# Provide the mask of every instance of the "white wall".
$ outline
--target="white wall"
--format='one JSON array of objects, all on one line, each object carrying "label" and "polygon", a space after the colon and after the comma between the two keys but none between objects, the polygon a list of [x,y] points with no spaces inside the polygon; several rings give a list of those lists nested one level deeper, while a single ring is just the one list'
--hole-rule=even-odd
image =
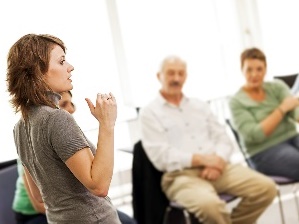
[{"label": "white wall", "polygon": [[209,99],[233,93],[244,82],[239,67],[239,55],[244,48],[257,45],[263,49],[268,57],[269,62],[268,71],[270,77],[274,74],[280,74],[298,72],[297,53],[299,49],[298,39],[299,39],[297,12],[299,9],[298,0],[217,0],[204,1],[192,0],[125,0],[96,0],[76,1],[66,0],[62,1],[54,0],[50,1],[40,0],[11,0],[0,2],[0,70],[3,78],[0,84],[0,103],[2,110],[0,121],[1,126],[0,135],[3,143],[0,152],[0,161],[16,158],[16,154],[12,136],[12,129],[18,118],[13,112],[8,102],[9,98],[6,89],[5,79],[6,65],[6,56],[10,46],[20,37],[28,33],[48,33],[59,36],[67,45],[67,60],[74,65],[73,80],[74,87],[73,91],[74,102],[77,106],[77,111],[74,116],[83,130],[91,140],[95,140],[97,124],[89,112],[84,100],[85,97],[95,98],[96,93],[112,91],[116,95],[119,106],[119,111],[116,135],[116,148],[123,148],[130,147],[138,130],[132,135],[125,120],[136,118],[136,112],[134,107],[144,105],[157,93],[159,86],[155,76],[161,59],[170,54],[177,54],[185,59],[188,64],[189,78],[186,84],[185,92],[189,95],[197,96],[203,99]]}]

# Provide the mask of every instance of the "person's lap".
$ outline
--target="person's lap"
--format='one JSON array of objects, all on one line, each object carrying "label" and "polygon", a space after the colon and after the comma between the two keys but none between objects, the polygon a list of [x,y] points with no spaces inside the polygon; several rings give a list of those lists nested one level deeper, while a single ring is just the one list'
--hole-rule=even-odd
[{"label": "person's lap", "polygon": [[[220,199],[218,195],[220,193],[228,193],[241,198],[244,199],[242,203],[239,203],[238,209],[232,214],[233,220],[242,220],[246,218],[254,220],[274,198],[276,194],[276,187],[274,182],[269,178],[262,174],[242,165],[234,165],[228,164],[221,177],[215,181],[209,181],[199,178],[201,172],[196,169],[186,170],[175,176],[168,175],[173,180],[167,189],[164,189],[166,194],[170,200],[177,201],[185,207],[191,212],[195,212],[199,217],[206,213],[205,219],[209,217],[213,219],[218,217],[218,220],[225,220],[229,224],[229,214],[225,207],[225,202]],[[257,207],[256,203],[262,204],[258,210]],[[248,214],[245,218],[246,211]],[[168,178],[165,175],[165,180]],[[248,201],[252,201],[249,204]]]},{"label": "person's lap", "polygon": [[46,215],[42,214],[30,215],[26,215],[19,213],[16,212],[16,218],[17,224],[45,224],[49,223],[47,221]]},{"label": "person's lap", "polygon": [[[251,169],[238,164],[228,164],[227,167],[219,179],[215,181],[210,181],[197,177],[199,177],[200,173],[194,169],[194,172],[190,170],[188,171],[182,171],[182,174],[174,178],[175,179],[171,185],[169,190],[174,193],[183,190],[189,189],[194,192],[195,187],[199,194],[203,194],[201,198],[208,194],[212,194],[216,195],[220,193],[228,193],[233,195],[243,197],[251,190],[247,187],[259,187],[259,183],[266,182],[271,182],[273,181],[262,174]],[[168,192],[168,196],[173,200],[175,196]]]},{"label": "person's lap", "polygon": [[252,169],[239,164],[230,164],[223,173],[221,177],[216,181],[212,182],[214,186],[218,193],[226,193],[231,194],[235,196],[242,197],[246,197],[253,192],[259,191],[263,185],[268,186],[268,184],[274,184],[272,180],[264,175]]},{"label": "person's lap", "polygon": [[296,137],[284,142],[274,146],[256,155],[251,158],[256,170],[267,175],[271,175],[282,176],[294,179],[299,181],[299,136]]},{"label": "person's lap", "polygon": [[[167,174],[163,176],[162,185],[164,185],[164,191],[167,196],[169,200],[178,202],[190,212],[194,214],[201,222],[231,223],[230,220],[229,213],[225,207],[225,202],[221,200],[218,196],[216,191],[209,181],[199,178],[200,172],[198,169],[189,169],[181,171]],[[170,180],[171,184],[166,183]]]},{"label": "person's lap", "polygon": [[47,216],[41,215],[38,216],[27,222],[25,223],[28,224],[46,224],[48,223],[46,217]]}]

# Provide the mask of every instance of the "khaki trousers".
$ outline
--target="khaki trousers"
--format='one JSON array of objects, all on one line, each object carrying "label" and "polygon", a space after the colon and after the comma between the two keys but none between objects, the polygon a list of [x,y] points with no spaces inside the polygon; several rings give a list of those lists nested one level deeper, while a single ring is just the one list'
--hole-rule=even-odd
[{"label": "khaki trousers", "polygon": [[[200,178],[201,169],[186,169],[182,171],[177,171],[164,174],[162,178],[162,188],[169,200],[178,202],[197,217],[199,221],[205,224],[254,224],[258,218],[271,203],[277,194],[276,184],[268,177],[251,169],[238,164],[228,164],[223,172],[222,176],[215,181],[210,181]],[[240,197],[240,201],[230,214],[226,207],[226,203],[218,197],[218,193],[228,193]]]}]

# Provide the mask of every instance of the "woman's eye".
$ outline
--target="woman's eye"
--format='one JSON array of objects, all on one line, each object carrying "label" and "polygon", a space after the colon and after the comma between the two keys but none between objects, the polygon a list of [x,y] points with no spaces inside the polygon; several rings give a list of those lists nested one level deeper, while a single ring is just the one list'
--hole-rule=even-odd
[{"label": "woman's eye", "polygon": [[63,60],[59,63],[63,65],[65,61],[66,60]]}]

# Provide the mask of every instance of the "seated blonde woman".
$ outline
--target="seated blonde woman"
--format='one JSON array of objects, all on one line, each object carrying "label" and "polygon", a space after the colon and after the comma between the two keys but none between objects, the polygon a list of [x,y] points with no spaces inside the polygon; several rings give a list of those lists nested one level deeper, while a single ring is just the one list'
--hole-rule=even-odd
[{"label": "seated blonde woman", "polygon": [[267,69],[267,63],[265,54],[259,48],[250,48],[242,52],[241,57],[241,68],[245,79],[245,83],[235,94],[230,100],[229,105],[231,111],[233,124],[240,136],[241,143],[246,150],[256,170],[268,175],[277,175],[299,180],[299,136],[296,128],[296,124],[299,118],[299,100],[291,94],[288,86],[283,82],[279,80],[271,81],[264,81]]}]

